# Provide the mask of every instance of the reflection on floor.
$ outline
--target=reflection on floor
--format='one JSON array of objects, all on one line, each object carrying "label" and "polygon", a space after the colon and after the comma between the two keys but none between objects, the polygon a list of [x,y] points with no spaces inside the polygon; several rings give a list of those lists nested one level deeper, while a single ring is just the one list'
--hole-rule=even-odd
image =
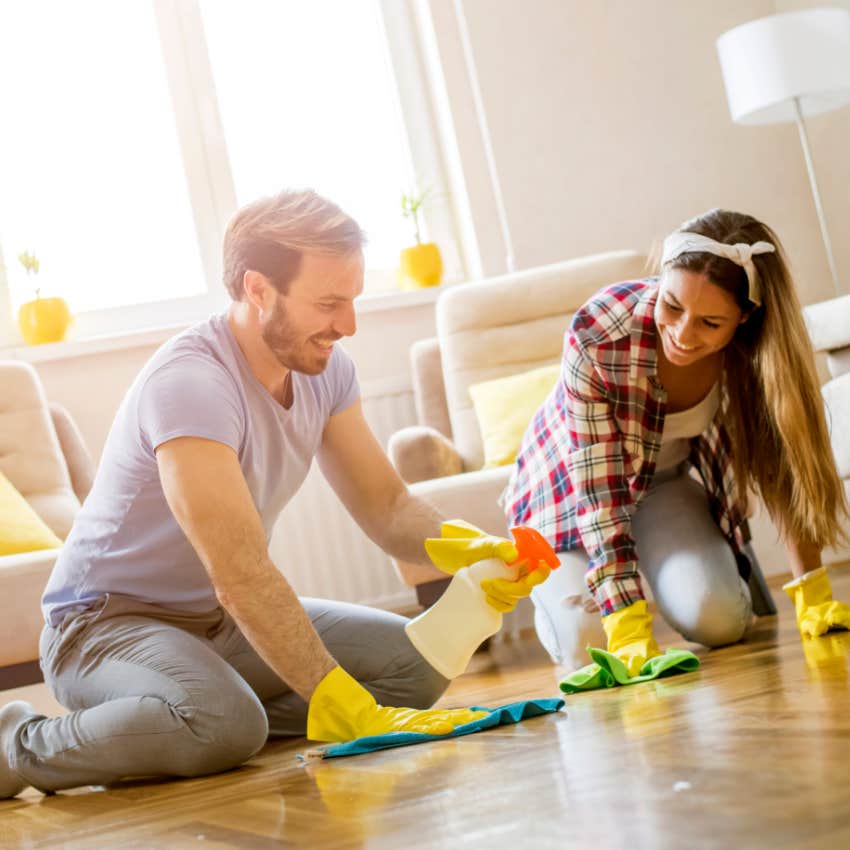
[{"label": "reflection on floor", "polygon": [[[271,743],[245,767],[220,776],[197,780],[128,784],[108,791],[81,789],[46,798],[31,789],[19,800],[0,803],[1,848],[270,848],[293,847],[324,848],[609,848],[836,848],[850,846],[850,631],[800,644],[790,604],[775,588],[780,615],[755,622],[744,644],[710,652],[694,646],[703,666],[695,673],[627,688],[568,697],[565,712],[468,737],[299,767],[294,755],[306,749],[304,740]],[[444,705],[496,705],[524,698],[556,695],[559,674],[530,635],[475,658],[472,670],[452,684]],[[43,687],[0,694],[0,703],[23,695],[50,711],[53,704]],[[836,597],[850,601],[850,568],[832,571]],[[660,645],[684,645],[668,629],[656,629]]]}]

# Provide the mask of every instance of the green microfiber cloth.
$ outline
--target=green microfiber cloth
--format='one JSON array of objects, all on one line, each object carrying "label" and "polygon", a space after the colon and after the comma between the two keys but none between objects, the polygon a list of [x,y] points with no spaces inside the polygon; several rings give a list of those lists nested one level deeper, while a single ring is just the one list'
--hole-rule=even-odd
[{"label": "green microfiber cloth", "polygon": [[662,655],[651,658],[645,662],[638,676],[630,677],[624,663],[610,652],[597,648],[587,647],[588,652],[594,662],[570,674],[560,684],[560,690],[569,694],[621,685],[630,685],[680,673],[693,671],[699,667],[699,659],[690,651],[678,649],[669,649]]},{"label": "green microfiber cloth", "polygon": [[354,755],[386,749],[463,736],[498,726],[514,724],[529,718],[558,711],[564,706],[564,701],[558,697],[517,702],[496,708],[472,707],[477,711],[488,711],[487,715],[469,723],[458,726],[452,732],[442,735],[435,735],[411,732],[391,732],[386,734],[363,737],[348,742],[323,746],[296,756],[302,762],[311,760]]}]

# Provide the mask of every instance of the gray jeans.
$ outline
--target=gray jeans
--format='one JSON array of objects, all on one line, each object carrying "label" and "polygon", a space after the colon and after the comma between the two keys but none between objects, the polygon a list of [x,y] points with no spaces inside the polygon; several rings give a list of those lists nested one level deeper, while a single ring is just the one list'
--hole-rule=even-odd
[{"label": "gray jeans", "polygon": [[[706,493],[700,485],[680,471],[658,473],[632,519],[632,532],[640,562],[640,572],[649,585],[660,613],[673,628],[688,640],[711,647],[734,643],[741,639],[752,618],[752,603],[749,588],[740,575],[735,555],[710,515]],[[583,581],[589,556],[581,549],[559,554],[562,566],[532,592],[538,637],[555,662],[575,668],[589,663],[584,646],[606,646],[606,638],[600,622],[600,614]]]},{"label": "gray jeans", "polygon": [[[41,661],[47,684],[71,714],[60,718],[36,718],[18,728],[9,758],[12,768],[25,780],[40,790],[54,790],[92,784],[107,785],[123,778],[149,776],[195,776],[222,771],[243,763],[263,746],[268,737],[305,734],[307,705],[263,661],[223,609],[201,614],[180,612],[111,595],[94,608],[65,620],[59,628],[45,627],[41,639]],[[331,655],[383,704],[425,708],[435,703],[449,683],[423,660],[404,633],[405,618],[391,613],[345,603],[313,599],[300,600]]]}]

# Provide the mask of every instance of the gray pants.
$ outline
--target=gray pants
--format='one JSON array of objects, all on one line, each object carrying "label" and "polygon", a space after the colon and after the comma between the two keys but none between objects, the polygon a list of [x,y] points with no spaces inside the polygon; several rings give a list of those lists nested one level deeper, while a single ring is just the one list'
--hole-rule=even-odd
[{"label": "gray pants", "polygon": [[[640,572],[649,585],[661,616],[687,640],[713,647],[734,643],[741,639],[752,618],[752,603],[749,588],[740,575],[734,552],[711,518],[705,492],[700,484],[678,471],[657,474],[632,519],[632,531],[640,563]],[[583,581],[589,557],[582,549],[559,554],[562,566],[531,593],[535,608],[535,626],[541,642],[555,662],[575,669],[588,663],[585,646],[606,646],[606,638],[600,622],[600,614]]]},{"label": "gray pants", "polygon": [[[263,746],[268,737],[305,734],[307,706],[263,661],[223,609],[201,614],[179,612],[117,596],[108,596],[97,607],[64,621],[59,628],[45,627],[41,640],[41,661],[46,681],[60,702],[73,712],[62,718],[30,720],[17,730],[10,758],[11,767],[25,780],[40,790],[54,790],[92,784],[105,785],[124,778],[148,776],[195,776],[222,771],[243,763]],[[383,704],[424,708],[433,705],[449,683],[423,660],[405,635],[403,616],[351,604],[312,599],[301,600],[330,654]]]}]

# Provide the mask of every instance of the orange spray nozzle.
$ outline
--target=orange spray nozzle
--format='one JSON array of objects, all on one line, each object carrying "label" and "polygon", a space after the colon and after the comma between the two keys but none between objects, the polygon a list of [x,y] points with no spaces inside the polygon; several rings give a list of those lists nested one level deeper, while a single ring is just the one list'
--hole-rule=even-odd
[{"label": "orange spray nozzle", "polygon": [[540,562],[544,562],[552,569],[556,569],[560,564],[558,557],[544,537],[535,529],[523,526],[519,526],[510,529],[518,552],[518,557],[510,565],[528,563],[530,572],[538,568]]}]

